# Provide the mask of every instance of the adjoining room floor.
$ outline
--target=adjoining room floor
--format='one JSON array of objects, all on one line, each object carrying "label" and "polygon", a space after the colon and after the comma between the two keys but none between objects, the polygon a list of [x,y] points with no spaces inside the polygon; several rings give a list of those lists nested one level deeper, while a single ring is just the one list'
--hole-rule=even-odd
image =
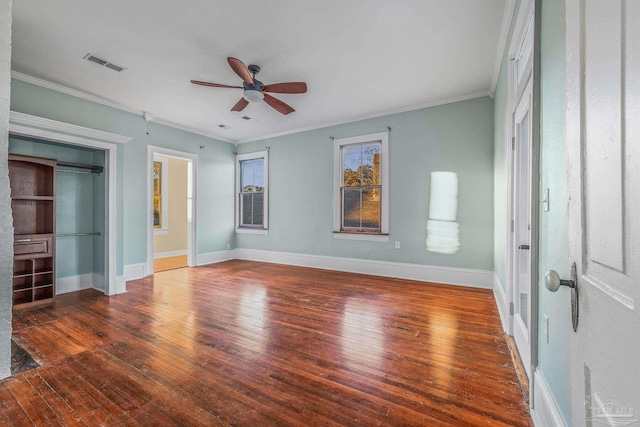
[{"label": "adjoining room floor", "polygon": [[172,270],[126,284],[129,292],[109,298],[93,290],[58,296],[55,307],[14,313],[14,338],[43,365],[0,382],[0,425],[11,420],[14,425],[91,425],[202,426],[227,425],[251,426],[318,425],[531,426],[531,420],[521,396],[491,291],[238,260],[203,267]]},{"label": "adjoining room floor", "polygon": [[154,273],[180,268],[188,267],[188,259],[187,255],[182,255],[178,256],[170,257],[154,259]]}]

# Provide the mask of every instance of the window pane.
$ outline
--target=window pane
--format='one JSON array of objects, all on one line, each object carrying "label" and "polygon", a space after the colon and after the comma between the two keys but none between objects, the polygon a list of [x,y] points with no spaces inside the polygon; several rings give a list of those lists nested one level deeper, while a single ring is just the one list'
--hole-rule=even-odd
[{"label": "window pane", "polygon": [[258,159],[254,159],[242,161],[240,162],[241,168],[240,181],[241,179],[241,192],[251,192],[264,191],[264,161],[263,157]]},{"label": "window pane", "polygon": [[343,150],[343,179],[344,187],[367,186],[380,184],[380,160],[381,144],[366,145],[351,147],[345,147]]},{"label": "window pane", "polygon": [[378,144],[361,147],[362,151],[362,166],[361,170],[362,174],[362,186],[380,185],[380,145]]},{"label": "window pane", "polygon": [[359,188],[344,188],[343,199],[343,227],[348,228],[361,228],[361,194],[362,190]]},{"label": "window pane", "polygon": [[247,193],[241,195],[241,225],[252,225],[252,212],[253,208],[252,203],[253,194],[245,194]]},{"label": "window pane", "polygon": [[362,228],[368,228],[379,229],[380,227],[380,188],[365,188],[362,192]]},{"label": "window pane", "polygon": [[263,226],[264,210],[264,193],[243,193],[241,196],[241,226]]},{"label": "window pane", "polygon": [[253,210],[252,225],[257,226],[262,226],[264,222],[263,223],[264,211],[264,193],[255,193],[251,196],[253,196]]}]

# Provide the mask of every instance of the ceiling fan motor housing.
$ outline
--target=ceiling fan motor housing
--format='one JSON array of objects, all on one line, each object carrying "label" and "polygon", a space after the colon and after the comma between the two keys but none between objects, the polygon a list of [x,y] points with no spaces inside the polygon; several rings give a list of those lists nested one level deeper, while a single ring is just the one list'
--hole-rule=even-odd
[{"label": "ceiling fan motor housing", "polygon": [[[244,91],[243,92],[243,96],[248,102],[255,103],[260,102],[264,99],[263,88],[263,83],[254,78],[254,83],[253,85],[243,82]],[[257,67],[259,72],[259,67],[252,65],[248,67],[251,72],[253,72],[252,67]]]}]

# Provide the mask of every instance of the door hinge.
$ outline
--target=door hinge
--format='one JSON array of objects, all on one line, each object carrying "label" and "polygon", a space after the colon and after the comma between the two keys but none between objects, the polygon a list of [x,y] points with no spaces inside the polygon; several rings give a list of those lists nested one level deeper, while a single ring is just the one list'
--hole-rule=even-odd
[{"label": "door hinge", "polygon": [[512,137],[511,143],[512,142],[511,146],[512,150],[515,150],[515,137]]},{"label": "door hinge", "polygon": [[514,315],[514,304],[512,301],[510,304],[510,315]]},{"label": "door hinge", "polygon": [[514,220],[512,220],[514,219],[510,220],[510,227],[512,234],[514,231]]}]

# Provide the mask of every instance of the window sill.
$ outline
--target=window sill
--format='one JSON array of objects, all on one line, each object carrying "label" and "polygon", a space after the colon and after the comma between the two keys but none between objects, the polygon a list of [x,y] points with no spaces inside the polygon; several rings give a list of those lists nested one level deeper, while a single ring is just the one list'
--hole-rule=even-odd
[{"label": "window sill", "polygon": [[164,235],[168,234],[168,228],[162,228],[158,229],[154,229],[154,235]]},{"label": "window sill", "polygon": [[235,234],[248,234],[263,235],[267,235],[268,233],[268,229],[252,228],[236,228],[235,232],[237,233]]},{"label": "window sill", "polygon": [[343,240],[373,241],[374,242],[389,242],[389,235],[387,234],[368,233],[360,232],[354,232],[334,231],[333,233],[334,239]]}]

